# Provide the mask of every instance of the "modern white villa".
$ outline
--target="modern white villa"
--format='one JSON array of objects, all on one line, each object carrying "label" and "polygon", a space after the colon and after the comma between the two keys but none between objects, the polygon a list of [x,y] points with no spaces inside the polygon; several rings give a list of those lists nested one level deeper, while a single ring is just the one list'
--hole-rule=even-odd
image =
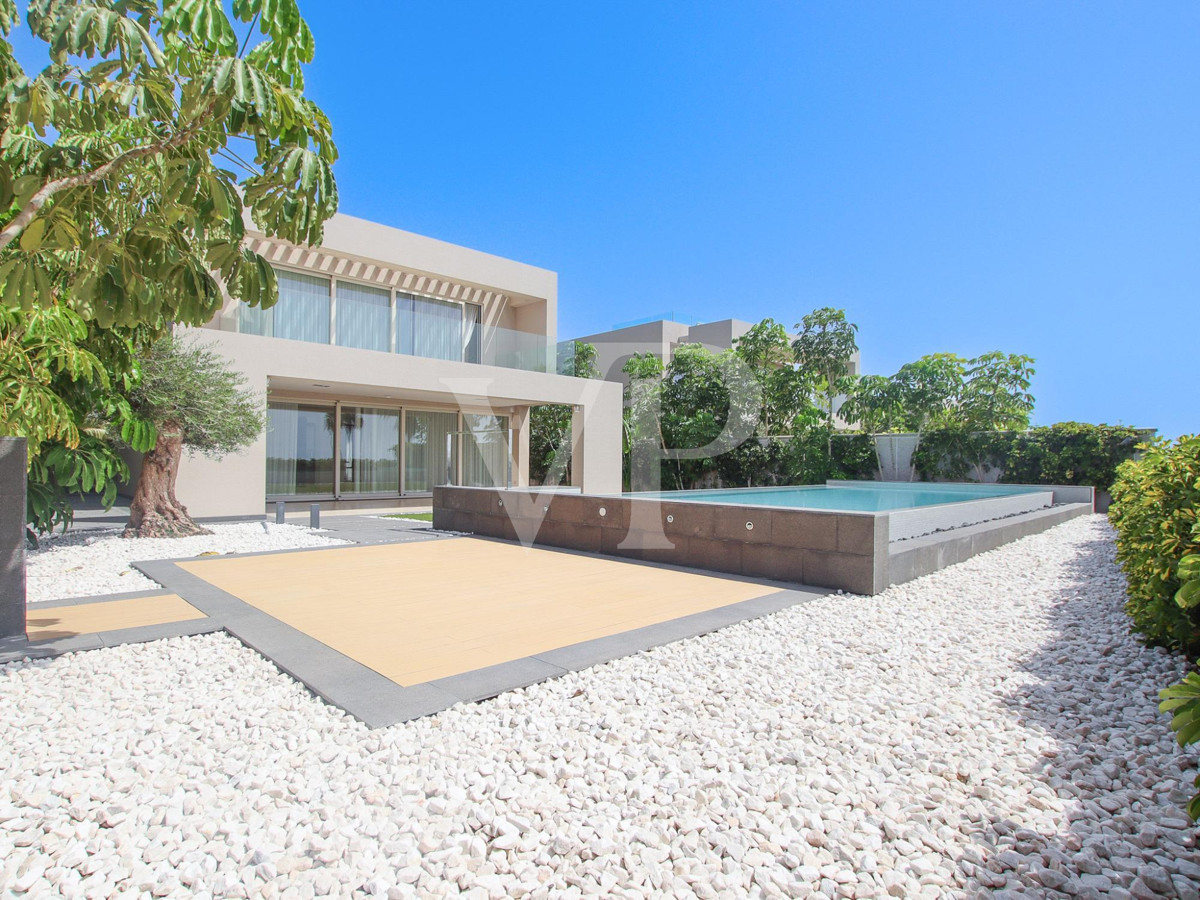
[{"label": "modern white villa", "polygon": [[318,247],[297,246],[252,232],[247,243],[274,266],[279,280],[279,303],[265,312],[230,300],[209,324],[193,332],[230,361],[268,399],[269,427],[246,452],[216,462],[197,456],[183,459],[178,486],[179,498],[196,517],[260,516],[274,501],[322,502],[327,508],[427,506],[434,484],[495,486],[528,484],[529,407],[541,404],[562,404],[574,407],[574,485],[593,493],[621,490],[621,390],[619,385],[556,375],[552,364],[557,322],[557,274],[547,270],[338,213],[326,226],[324,243]]}]

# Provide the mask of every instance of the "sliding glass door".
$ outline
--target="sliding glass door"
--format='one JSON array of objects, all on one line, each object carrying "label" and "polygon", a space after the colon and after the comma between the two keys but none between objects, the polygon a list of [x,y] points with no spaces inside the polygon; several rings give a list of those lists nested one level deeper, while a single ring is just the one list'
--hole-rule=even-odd
[{"label": "sliding glass door", "polygon": [[432,491],[435,485],[456,481],[456,453],[451,453],[448,466],[447,455],[448,440],[457,430],[457,414],[453,412],[443,412],[408,410],[406,414],[405,437],[404,492],[408,493]]},{"label": "sliding glass door", "polygon": [[509,449],[508,416],[463,414],[462,456],[462,485],[486,487],[506,486],[509,475]]},{"label": "sliding glass door", "polygon": [[400,489],[400,410],[394,409],[343,405],[341,410],[340,491],[344,494],[398,494]]},{"label": "sliding glass door", "polygon": [[334,490],[334,407],[271,401],[268,412],[266,492],[268,496],[289,496],[309,494],[332,494]]},{"label": "sliding glass door", "polygon": [[270,400],[268,407],[266,494],[271,499],[304,497],[329,498],[397,496],[430,493],[436,485],[504,486],[510,476],[510,437],[508,416],[464,413],[460,422],[458,412],[330,403],[326,405],[298,401]]}]

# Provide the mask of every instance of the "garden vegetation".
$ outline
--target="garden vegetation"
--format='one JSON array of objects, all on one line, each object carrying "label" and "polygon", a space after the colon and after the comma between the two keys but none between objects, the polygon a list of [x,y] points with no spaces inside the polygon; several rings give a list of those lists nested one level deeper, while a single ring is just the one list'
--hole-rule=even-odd
[{"label": "garden vegetation", "polygon": [[[1143,445],[1141,457],[1122,463],[1112,488],[1113,502],[1108,515],[1117,532],[1117,560],[1126,575],[1128,600],[1125,606],[1136,628],[1149,643],[1185,653],[1194,662],[1200,654],[1200,436],[1190,435],[1173,442],[1155,440]],[[1200,741],[1200,675],[1193,671],[1177,684],[1162,691],[1162,710],[1173,714],[1172,725],[1182,746]],[[1187,808],[1193,818],[1200,817],[1200,795],[1195,796]]]},{"label": "garden vegetation", "polygon": [[177,324],[200,325],[210,320],[227,298],[266,308],[278,297],[270,264],[243,244],[246,214],[261,232],[299,243],[317,243],[338,202],[332,167],[337,155],[328,118],[304,93],[304,65],[313,58],[313,37],[293,0],[77,0],[29,0],[23,22],[46,49],[47,65],[40,71],[24,71],[7,39],[21,14],[14,0],[0,0],[0,356],[0,434],[27,438],[30,463],[27,522],[43,532],[71,520],[70,494],[95,490],[111,505],[118,482],[129,476],[111,432],[142,453],[156,448],[156,423],[139,414],[129,399],[141,379],[139,356]]}]

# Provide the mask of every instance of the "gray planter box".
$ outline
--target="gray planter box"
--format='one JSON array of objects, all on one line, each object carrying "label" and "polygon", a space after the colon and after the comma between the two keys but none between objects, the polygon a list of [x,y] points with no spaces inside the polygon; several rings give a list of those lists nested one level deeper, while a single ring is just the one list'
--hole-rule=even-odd
[{"label": "gray planter box", "polygon": [[26,473],[26,439],[0,437],[0,639],[18,636],[24,639],[26,630],[25,533]]}]

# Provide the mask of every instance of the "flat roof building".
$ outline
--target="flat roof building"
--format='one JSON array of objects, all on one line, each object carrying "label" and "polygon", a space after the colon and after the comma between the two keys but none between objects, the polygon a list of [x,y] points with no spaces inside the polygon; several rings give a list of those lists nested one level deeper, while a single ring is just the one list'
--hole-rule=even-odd
[{"label": "flat roof building", "polygon": [[279,301],[266,311],[232,300],[203,328],[186,329],[228,360],[267,399],[269,427],[247,451],[215,461],[196,456],[183,459],[176,493],[193,515],[204,517],[261,515],[272,501],[322,501],[331,506],[427,506],[434,484],[528,485],[530,406],[560,403],[574,408],[575,454],[571,470],[574,483],[592,493],[621,490],[621,389],[614,384],[555,375],[553,361],[557,319],[557,273],[338,213],[327,223],[321,246],[299,246],[252,231],[246,244],[270,262],[279,277]]}]

